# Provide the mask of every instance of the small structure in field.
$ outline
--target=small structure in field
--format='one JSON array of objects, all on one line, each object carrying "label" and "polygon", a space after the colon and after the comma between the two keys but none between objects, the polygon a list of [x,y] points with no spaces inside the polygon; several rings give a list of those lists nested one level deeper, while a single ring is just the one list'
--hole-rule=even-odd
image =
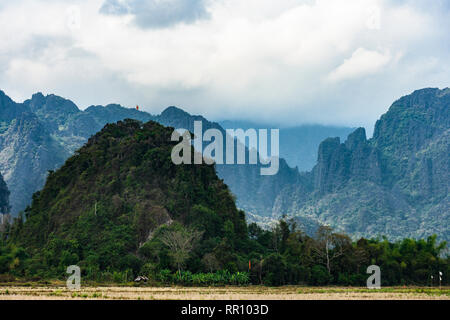
[{"label": "small structure in field", "polygon": [[141,282],[147,282],[149,279],[145,276],[139,276],[133,281],[138,283]]}]

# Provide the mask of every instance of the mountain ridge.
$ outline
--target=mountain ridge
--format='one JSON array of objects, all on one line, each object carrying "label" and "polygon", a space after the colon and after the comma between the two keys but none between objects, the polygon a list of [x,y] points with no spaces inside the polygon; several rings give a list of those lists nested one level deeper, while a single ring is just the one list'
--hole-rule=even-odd
[{"label": "mountain ridge", "polygon": [[65,160],[87,141],[89,137],[99,131],[109,122],[116,122],[125,118],[132,117],[145,122],[154,118],[146,113],[112,104],[102,107],[90,106],[85,111],[81,110],[70,100],[51,94],[45,96],[39,92],[34,94],[22,103],[15,102],[0,90],[0,170],[3,174],[11,192],[10,201],[14,215],[23,210],[31,203],[31,196],[43,186],[47,175],[47,171],[56,169],[63,164]]},{"label": "mountain ridge", "polygon": [[[364,128],[357,128],[342,141],[339,137],[325,139],[318,145],[317,162],[311,171],[300,172],[280,158],[280,170],[276,176],[260,176],[259,165],[216,165],[217,173],[225,182],[236,197],[238,207],[246,211],[248,220],[267,224],[285,215],[296,217],[300,225],[310,234],[321,224],[331,225],[356,237],[363,236],[375,237],[385,235],[395,239],[406,236],[421,237],[436,233],[443,239],[450,239],[448,227],[438,222],[443,219],[447,221],[450,204],[448,195],[449,173],[449,163],[450,89],[425,88],[414,92],[395,101],[384,115],[376,122],[373,136],[368,140]],[[93,131],[101,129],[106,121],[115,121],[130,114],[142,121],[154,120],[164,125],[193,131],[193,121],[201,121],[204,129],[216,128],[225,134],[225,130],[219,123],[209,121],[201,115],[192,115],[177,107],[168,107],[158,116],[112,104],[105,106],[92,106],[83,111],[75,112],[70,102],[51,95],[47,97],[58,102],[58,106],[65,110],[57,119],[68,119],[57,126],[39,126],[40,117],[46,121],[42,113],[38,115],[29,112],[30,107],[43,109],[43,94],[38,94],[26,103],[13,110],[14,102],[1,92],[0,97],[0,112],[3,131],[0,137],[0,146],[10,136],[4,134],[11,128],[4,125],[9,119],[12,129],[18,122],[23,124],[14,131],[38,130],[43,145],[34,144],[28,162],[45,157],[56,149],[50,146],[55,144],[61,148],[56,154],[67,156],[83,145]],[[5,159],[5,154],[30,154],[18,148],[16,153],[2,148],[0,159]],[[37,166],[43,182],[47,171],[59,165],[53,164],[44,170]],[[23,114],[24,122],[12,117],[18,113]],[[12,174],[6,169],[5,180]],[[4,172],[4,166],[0,160],[0,171]],[[18,161],[11,157],[13,165]],[[20,146],[24,143],[15,143],[14,146]],[[33,141],[32,137],[24,138]]]},{"label": "mountain ridge", "polygon": [[[16,214],[30,204],[32,194],[43,186],[48,170],[54,170],[63,164],[65,160],[86,142],[89,137],[102,129],[104,125],[128,118],[146,122],[152,119],[168,127],[183,128],[193,131],[193,121],[201,121],[204,129],[216,128],[225,134],[225,130],[217,122],[211,122],[199,115],[191,115],[178,107],[172,106],[167,108],[158,115],[154,115],[131,108],[125,108],[116,104],[109,104],[105,106],[90,106],[83,111],[75,109],[76,105],[71,101],[55,95],[49,95],[45,96],[41,93],[36,93],[22,104],[18,104],[9,99],[11,105],[20,108],[34,116],[34,120],[23,123],[23,126],[39,127],[41,130],[35,129],[42,140],[46,142],[42,147],[32,146],[26,150],[20,148],[20,144],[13,144],[14,148],[6,148],[6,144],[20,136],[18,132],[11,132],[0,136],[0,146],[3,140],[5,145],[3,158],[0,152],[0,172],[5,172],[8,181],[11,185],[13,214]],[[275,200],[275,195],[284,183],[280,178],[283,174],[272,177],[260,177],[260,165],[242,167],[237,165],[231,167],[223,165],[217,167],[218,173],[230,187],[237,198],[239,207],[255,214],[268,216]],[[21,169],[15,166],[16,161],[15,156],[32,154],[24,161],[33,165],[33,170],[28,170],[27,175],[32,175],[27,179],[23,178],[24,174]],[[295,181],[296,170],[289,168],[285,161],[280,159],[280,169],[290,181]],[[42,157],[37,151],[44,150],[53,155],[62,155],[42,164],[32,164]],[[262,186],[256,189],[250,185],[256,181],[268,181],[264,183],[258,183]],[[248,190],[253,190],[257,197],[247,197]],[[48,115],[43,111],[50,109]],[[36,115],[31,110],[38,110]],[[50,121],[56,116],[54,123]],[[30,136],[27,140],[34,140]],[[52,103],[56,104],[52,109]],[[288,177],[294,175],[293,179]]]},{"label": "mountain ridge", "polygon": [[448,190],[450,179],[449,172],[450,136],[450,89],[425,88],[414,92],[395,101],[384,115],[377,121],[373,138],[366,140],[364,129],[360,128],[353,132],[343,144],[336,138],[329,138],[322,142],[319,148],[318,163],[311,172],[314,180],[314,186],[305,198],[304,189],[280,194],[278,209],[290,215],[314,219],[321,224],[329,224],[356,237],[363,235],[373,237],[388,235],[396,239],[406,235],[417,238],[423,237],[435,233],[445,240],[450,239],[450,231],[448,225],[440,221],[449,221],[450,201]]},{"label": "mountain ridge", "polygon": [[283,158],[291,168],[297,167],[300,172],[306,172],[311,170],[317,161],[317,150],[320,142],[329,137],[339,137],[344,140],[355,128],[335,126],[329,126],[313,124],[308,124],[288,127],[267,123],[260,123],[248,121],[236,121],[225,120],[217,122],[225,129],[235,129],[242,128],[244,131],[250,128],[255,129],[268,129],[270,128],[279,129],[280,147],[280,158]]}]

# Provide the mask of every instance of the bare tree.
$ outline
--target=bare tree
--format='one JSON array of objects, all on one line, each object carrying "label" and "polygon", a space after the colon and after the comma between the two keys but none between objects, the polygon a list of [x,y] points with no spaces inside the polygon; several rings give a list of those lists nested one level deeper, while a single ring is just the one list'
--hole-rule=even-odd
[{"label": "bare tree", "polygon": [[184,227],[180,225],[178,228],[170,229],[166,230],[160,237],[160,239],[170,250],[169,254],[173,259],[176,265],[179,272],[180,272],[185,262],[189,257],[189,253],[191,252],[195,245],[197,241],[201,238],[203,233],[193,229],[189,229]]},{"label": "bare tree", "polygon": [[320,260],[324,261],[327,268],[329,274],[331,274],[331,262],[335,259],[344,254],[344,250],[351,244],[350,238],[344,235],[338,234],[332,232],[332,228],[327,226],[321,226],[318,230],[316,236],[312,249]]}]

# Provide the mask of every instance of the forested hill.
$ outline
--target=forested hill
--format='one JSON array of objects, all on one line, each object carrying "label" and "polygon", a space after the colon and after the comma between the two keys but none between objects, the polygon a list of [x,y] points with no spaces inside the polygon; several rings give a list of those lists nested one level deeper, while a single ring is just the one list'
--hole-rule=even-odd
[{"label": "forested hill", "polygon": [[[217,177],[213,165],[174,165],[170,157],[173,144],[170,140],[173,129],[164,127],[153,121],[144,124],[133,120],[126,120],[107,126],[92,138],[58,170],[50,173],[44,188],[34,195],[32,206],[25,211],[26,221],[18,220],[13,226],[9,236],[10,241],[27,249],[39,263],[45,263],[48,271],[58,270],[60,262],[94,266],[100,270],[114,269],[139,271],[139,249],[153,236],[153,232],[161,225],[174,225],[178,222],[201,231],[202,241],[197,253],[199,260],[205,255],[230,245],[225,240],[226,234],[234,243],[248,236],[244,213],[237,210],[227,186]],[[54,256],[55,265],[46,252]],[[226,259],[224,255],[218,255],[218,259]]]}]

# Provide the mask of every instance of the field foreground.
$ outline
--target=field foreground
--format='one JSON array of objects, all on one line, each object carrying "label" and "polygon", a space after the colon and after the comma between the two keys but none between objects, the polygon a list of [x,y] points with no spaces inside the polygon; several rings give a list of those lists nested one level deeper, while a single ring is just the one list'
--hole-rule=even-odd
[{"label": "field foreground", "polygon": [[77,291],[71,291],[61,286],[0,286],[0,300],[15,300],[86,299],[153,300],[350,300],[354,299],[375,300],[450,300],[450,288],[408,287],[386,287],[379,290],[371,290],[364,288],[327,287],[319,288],[290,286],[273,288],[260,286],[238,287],[137,287],[130,286],[126,287],[82,287]]}]

